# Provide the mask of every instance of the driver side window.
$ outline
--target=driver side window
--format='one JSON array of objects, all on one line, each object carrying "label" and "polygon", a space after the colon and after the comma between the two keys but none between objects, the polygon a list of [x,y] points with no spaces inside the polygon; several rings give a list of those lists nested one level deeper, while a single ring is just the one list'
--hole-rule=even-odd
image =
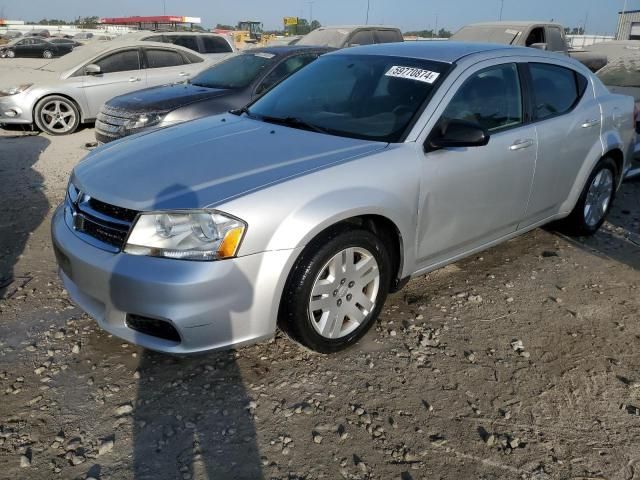
[{"label": "driver side window", "polygon": [[467,79],[454,96],[444,112],[441,121],[462,120],[476,123],[490,132],[494,132],[521,124],[523,120],[522,97],[517,65],[511,63],[483,69]]},{"label": "driver side window", "polygon": [[103,74],[127,71],[140,70],[140,64],[139,53],[137,49],[131,49],[133,50],[120,51],[107,56],[95,62],[100,68],[101,73]]}]

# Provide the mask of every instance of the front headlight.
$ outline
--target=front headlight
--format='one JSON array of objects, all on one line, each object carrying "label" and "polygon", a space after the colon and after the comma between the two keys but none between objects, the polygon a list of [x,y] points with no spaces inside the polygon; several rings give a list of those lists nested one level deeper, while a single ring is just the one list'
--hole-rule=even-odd
[{"label": "front headlight", "polygon": [[246,223],[239,219],[214,210],[183,211],[147,213],[139,215],[123,251],[130,254],[153,256],[177,259],[208,261],[235,257],[247,227]]},{"label": "front headlight", "polygon": [[24,91],[31,87],[34,84],[23,84],[21,85],[4,89],[0,90],[0,95],[6,96],[15,95]]},{"label": "front headlight", "polygon": [[127,131],[136,130],[153,126],[159,124],[165,116],[164,114],[150,113],[146,113],[144,114],[139,114],[132,118],[125,121],[121,128],[126,132]]}]

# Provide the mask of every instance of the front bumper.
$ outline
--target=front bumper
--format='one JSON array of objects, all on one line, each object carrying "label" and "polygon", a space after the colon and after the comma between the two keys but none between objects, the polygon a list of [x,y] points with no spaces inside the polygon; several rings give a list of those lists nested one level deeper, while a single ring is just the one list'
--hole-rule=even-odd
[{"label": "front bumper", "polygon": [[33,122],[32,110],[31,106],[22,101],[24,96],[19,93],[19,94],[7,96],[0,96],[0,124],[32,124]]},{"label": "front bumper", "polygon": [[[243,345],[271,337],[275,333],[277,312],[287,273],[297,254],[297,250],[267,252],[216,262],[184,261],[107,252],[85,242],[68,227],[63,218],[63,206],[59,206],[52,219],[52,238],[60,269],[60,275],[71,299],[109,333],[146,348],[176,354],[184,354]],[[180,335],[179,341],[171,341],[131,329],[127,321],[127,315],[136,315],[169,322]]]}]

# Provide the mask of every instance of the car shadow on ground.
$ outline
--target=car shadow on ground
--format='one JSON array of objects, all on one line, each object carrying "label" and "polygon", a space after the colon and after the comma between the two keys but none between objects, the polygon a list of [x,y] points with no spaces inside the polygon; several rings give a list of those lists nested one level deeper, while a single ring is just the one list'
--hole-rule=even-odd
[{"label": "car shadow on ground", "polygon": [[612,208],[603,226],[594,237],[573,239],[565,237],[571,243],[595,254],[610,258],[633,269],[640,270],[640,179],[626,181],[618,193]]},{"label": "car shadow on ground", "polygon": [[34,166],[51,142],[45,137],[19,134],[15,136],[0,136],[0,199],[2,199],[2,210],[0,214],[0,300],[9,297],[20,288],[29,283],[32,279],[29,275],[15,276],[14,268],[22,253],[30,236],[41,224],[46,217],[49,210],[49,203],[44,191],[43,176],[35,170]]},{"label": "car shadow on ground", "polygon": [[[145,350],[141,354],[138,370],[137,398],[133,406],[133,479],[140,480],[167,478],[191,478],[259,480],[263,478],[262,468],[250,396],[245,387],[235,351],[227,351],[180,357]],[[243,312],[251,307],[253,295],[238,295],[229,310],[212,312],[211,325],[196,327],[206,335],[213,329],[215,336],[212,341],[230,336],[233,332],[231,318],[234,312]],[[122,273],[126,268],[122,259],[115,266],[110,279],[110,295],[112,304],[117,311],[126,312],[131,306],[132,299],[139,293],[124,281]],[[238,268],[232,267],[225,277],[225,281],[244,292],[251,289],[251,283]],[[175,185],[157,195],[159,202],[177,192],[195,198],[196,194],[180,185]],[[171,259],[152,259],[163,262],[175,262]],[[162,304],[163,299],[158,296],[157,301]],[[137,334],[143,340],[144,334]]]}]

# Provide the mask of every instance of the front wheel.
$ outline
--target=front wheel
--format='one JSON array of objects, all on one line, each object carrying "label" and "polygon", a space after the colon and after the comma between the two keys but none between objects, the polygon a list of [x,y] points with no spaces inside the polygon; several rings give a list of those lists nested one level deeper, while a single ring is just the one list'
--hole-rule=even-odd
[{"label": "front wheel", "polygon": [[39,129],[51,135],[63,135],[72,133],[78,128],[80,121],[80,114],[78,109],[72,101],[65,97],[54,95],[41,100],[36,104],[35,111],[35,122]]},{"label": "front wheel", "polygon": [[10,58],[15,58],[15,52],[12,50],[8,50],[6,54],[7,57]]},{"label": "front wheel", "polygon": [[358,227],[336,231],[319,241],[309,244],[292,270],[283,294],[280,313],[281,324],[294,338],[311,349],[323,353],[330,353],[349,347],[358,341],[372,325],[379,314],[386,298],[390,283],[390,258],[382,241],[371,232]]},{"label": "front wheel", "polygon": [[614,161],[610,158],[603,158],[596,166],[592,172],[574,209],[568,217],[559,222],[559,227],[570,235],[587,236],[595,234],[604,222],[614,200],[616,189],[617,167]]}]

